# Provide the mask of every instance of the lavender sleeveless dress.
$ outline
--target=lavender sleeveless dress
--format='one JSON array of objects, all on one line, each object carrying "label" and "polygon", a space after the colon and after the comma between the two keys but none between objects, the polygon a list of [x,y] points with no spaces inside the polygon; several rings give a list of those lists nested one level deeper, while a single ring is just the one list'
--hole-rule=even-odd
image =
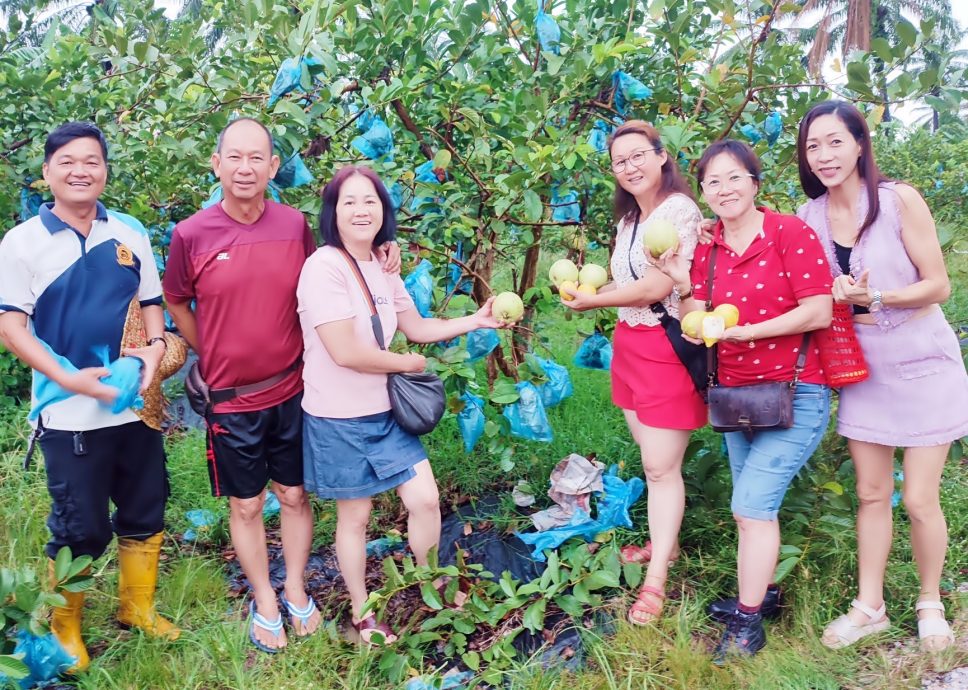
[{"label": "lavender sleeveless dress", "polygon": [[[897,447],[931,446],[947,444],[968,435],[968,379],[957,338],[939,306],[917,319],[911,319],[920,308],[884,307],[873,314],[876,324],[853,324],[871,374],[866,381],[846,386],[840,392],[837,431],[849,439]],[[871,285],[880,290],[901,289],[921,279],[903,245],[897,195],[893,183],[883,183],[879,189],[880,212],[874,223],[864,231],[851,252],[850,269],[855,278],[869,268]],[[828,214],[828,198],[826,194],[802,206],[797,215],[819,233],[834,277],[842,274],[835,255]],[[858,217],[865,217],[869,206],[867,194],[860,194]]]}]

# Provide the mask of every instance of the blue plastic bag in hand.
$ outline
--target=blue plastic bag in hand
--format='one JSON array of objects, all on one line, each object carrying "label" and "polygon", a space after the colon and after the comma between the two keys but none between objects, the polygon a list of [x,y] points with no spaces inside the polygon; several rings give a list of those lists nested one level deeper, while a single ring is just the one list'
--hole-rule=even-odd
[{"label": "blue plastic bag in hand", "polygon": [[556,185],[552,188],[551,204],[554,208],[552,215],[552,220],[556,222],[572,222],[576,223],[580,222],[581,209],[578,202],[579,198],[578,192],[574,190],[562,195],[558,195],[558,186]]},{"label": "blue plastic bag in hand", "polygon": [[769,114],[764,124],[764,128],[769,146],[773,146],[776,142],[781,134],[783,129],[783,122],[780,112],[775,110]]},{"label": "blue plastic bag in hand", "polygon": [[503,413],[505,418],[509,421],[512,434],[528,440],[551,442],[553,438],[553,433],[544,408],[540,393],[535,385],[527,381],[523,381],[516,384],[516,388],[520,396],[519,400],[506,406]]},{"label": "blue plastic bag in hand", "polygon": [[749,140],[752,145],[754,145],[761,141],[763,137],[759,129],[754,124],[745,124],[740,127],[741,133]]},{"label": "blue plastic bag in hand", "polygon": [[536,18],[536,29],[539,42],[542,50],[552,52],[557,55],[561,52],[559,47],[561,34],[560,28],[554,18],[544,12],[544,0],[538,0],[538,10]]},{"label": "blue plastic bag in hand", "polygon": [[596,507],[597,515],[593,521],[582,509],[577,509],[568,524],[540,532],[515,533],[521,540],[532,547],[532,556],[536,561],[543,562],[547,559],[543,551],[547,549],[554,549],[572,537],[582,537],[588,542],[600,533],[616,527],[632,528],[633,524],[628,509],[643,494],[644,484],[640,477],[632,477],[627,482],[617,477],[618,465],[612,465],[603,476],[604,491],[597,495]]},{"label": "blue plastic bag in hand", "polygon": [[596,331],[582,342],[573,360],[576,365],[584,368],[609,370],[612,358],[612,346],[608,339],[600,332]]},{"label": "blue plastic bag in hand", "polygon": [[[26,689],[41,686],[46,686],[56,679],[77,661],[74,657],[67,653],[53,634],[49,633],[39,637],[26,630],[18,630],[16,637],[16,645],[12,654],[23,654],[22,662],[29,668],[29,674],[17,682],[20,688]],[[9,680],[7,676],[0,672],[0,687]]]},{"label": "blue plastic bag in hand", "polygon": [[464,448],[466,453],[470,453],[484,432],[486,420],[483,408],[484,404],[484,399],[465,391],[459,398],[464,402],[464,407],[457,415],[458,426],[463,439]]},{"label": "blue plastic bag in hand", "polygon": [[362,134],[352,140],[351,145],[368,159],[375,160],[385,156],[387,161],[393,161],[394,142],[391,131],[383,119],[367,111],[357,121],[357,127]]},{"label": "blue plastic bag in hand", "polygon": [[312,183],[314,178],[312,174],[306,166],[299,152],[295,152],[287,157],[280,148],[279,153],[282,161],[273,179],[275,185],[281,188],[293,188]]},{"label": "blue plastic bag in hand", "polygon": [[568,369],[552,360],[535,357],[549,381],[538,386],[545,408],[554,407],[573,394],[573,388]]},{"label": "blue plastic bag in hand", "polygon": [[652,96],[652,90],[642,82],[621,70],[617,70],[613,76],[614,98],[615,110],[624,116],[629,103],[647,99]]},{"label": "blue plastic bag in hand", "polygon": [[420,315],[426,318],[430,318],[433,296],[433,279],[430,272],[432,265],[429,260],[423,259],[418,265],[404,280],[405,287],[413,300]]},{"label": "blue plastic bag in hand", "polygon": [[467,350],[470,356],[468,361],[476,361],[490,354],[500,343],[500,339],[495,329],[487,328],[481,328],[469,332],[467,336]]}]

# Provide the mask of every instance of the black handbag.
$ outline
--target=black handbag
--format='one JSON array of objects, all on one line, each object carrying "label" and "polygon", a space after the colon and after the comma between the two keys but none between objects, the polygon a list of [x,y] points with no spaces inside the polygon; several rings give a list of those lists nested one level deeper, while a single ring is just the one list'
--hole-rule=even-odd
[{"label": "black handbag", "polygon": [[[433,430],[439,422],[445,410],[446,398],[443,381],[433,372],[421,372],[419,373],[391,373],[387,375],[387,387],[393,418],[401,428],[414,435],[423,435]],[[356,260],[344,248],[340,250],[355,275],[369,307],[371,324],[375,338],[381,350],[385,350],[384,335],[381,322],[370,290]]]},{"label": "black handbag", "polygon": [[[708,362],[704,346],[691,343],[682,337],[681,322],[670,315],[660,300],[650,305],[650,310],[657,316],[676,355],[688,372],[697,392],[705,398],[709,379],[708,374]],[[640,278],[632,266],[631,253],[636,240],[641,211],[637,209],[635,217],[628,255],[629,269],[634,279]],[[711,292],[710,299],[706,303],[706,311],[711,309]]]},{"label": "black handbag", "polygon": [[[803,336],[794,368],[793,379],[788,382],[771,382],[738,386],[720,386],[717,379],[718,361],[718,343],[707,350],[707,366],[709,373],[707,395],[710,424],[715,431],[724,432],[742,431],[748,439],[752,439],[754,432],[761,430],[791,428],[794,422],[793,403],[796,385],[805,366],[811,333],[807,332]],[[713,283],[716,249],[714,245],[710,258],[710,274],[708,284],[708,293],[710,300],[713,293]]]}]

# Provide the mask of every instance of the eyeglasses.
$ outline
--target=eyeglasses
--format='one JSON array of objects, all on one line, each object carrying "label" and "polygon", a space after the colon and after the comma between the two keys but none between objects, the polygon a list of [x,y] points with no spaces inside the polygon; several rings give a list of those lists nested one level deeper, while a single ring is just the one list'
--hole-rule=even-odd
[{"label": "eyeglasses", "polygon": [[731,175],[724,180],[716,178],[708,179],[700,183],[701,187],[706,193],[713,194],[717,192],[721,189],[734,189],[741,185],[746,178],[751,178],[756,179],[756,176],[750,173],[742,174],[737,173]]},{"label": "eyeglasses", "polygon": [[626,158],[611,161],[611,170],[616,173],[620,173],[624,172],[629,164],[636,168],[640,167],[643,163],[648,152],[656,152],[660,150],[659,148],[648,149],[635,151]]}]

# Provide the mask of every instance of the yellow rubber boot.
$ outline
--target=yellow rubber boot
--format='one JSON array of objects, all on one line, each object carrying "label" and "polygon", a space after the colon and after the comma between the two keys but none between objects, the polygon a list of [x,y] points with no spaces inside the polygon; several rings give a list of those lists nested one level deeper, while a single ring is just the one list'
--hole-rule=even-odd
[{"label": "yellow rubber boot", "polygon": [[139,628],[149,635],[174,640],[178,638],[181,632],[175,625],[158,614],[155,609],[154,598],[158,574],[159,553],[163,537],[163,533],[158,533],[145,540],[118,538],[119,581],[119,607],[116,619],[124,626]]},{"label": "yellow rubber boot", "polygon": [[[51,631],[68,654],[76,658],[76,663],[66,671],[72,674],[85,670],[89,666],[90,658],[81,635],[81,621],[85,594],[62,591],[61,595],[66,599],[66,605],[62,607],[53,607],[51,617]],[[48,567],[49,578],[52,588],[57,582],[54,572],[54,560],[48,560]],[[89,567],[82,574],[90,573]]]}]

